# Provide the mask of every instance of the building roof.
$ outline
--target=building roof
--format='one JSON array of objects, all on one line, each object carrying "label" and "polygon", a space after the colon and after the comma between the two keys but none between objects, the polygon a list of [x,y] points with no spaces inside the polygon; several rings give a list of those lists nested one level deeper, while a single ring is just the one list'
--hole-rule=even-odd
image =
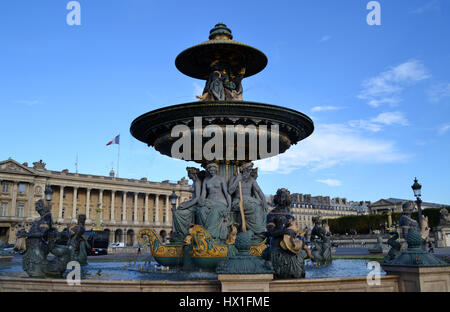
[{"label": "building roof", "polygon": [[[389,198],[385,199],[381,199],[371,204],[371,206],[377,206],[377,204],[381,204],[383,202],[387,202],[394,205],[402,204],[409,201],[413,201],[414,200],[406,199],[392,198]],[[445,204],[440,204],[428,202],[422,202],[422,205],[425,206],[429,207],[440,208],[446,206],[450,206]]]},{"label": "building roof", "polygon": [[66,177],[70,177],[77,180],[92,179],[103,181],[108,181],[118,183],[130,183],[156,186],[162,184],[188,186],[188,181],[183,178],[176,182],[167,180],[159,182],[148,181],[147,178],[135,179],[124,178],[77,173],[71,173],[66,169],[59,171],[49,170],[45,168],[45,163],[41,161],[33,163],[34,167],[28,167],[28,163],[21,164],[13,159],[9,158],[8,160],[0,161],[0,172],[9,173],[19,173],[27,175],[40,176],[59,177],[63,178]]}]

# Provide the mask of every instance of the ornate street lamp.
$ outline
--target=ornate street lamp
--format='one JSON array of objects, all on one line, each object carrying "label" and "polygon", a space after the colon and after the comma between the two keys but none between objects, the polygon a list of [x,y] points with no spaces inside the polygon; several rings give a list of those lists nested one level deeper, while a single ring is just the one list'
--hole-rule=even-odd
[{"label": "ornate street lamp", "polygon": [[169,197],[170,203],[171,201],[172,209],[173,209],[177,208],[175,207],[177,202],[178,197],[175,192],[174,190],[173,190],[171,195]]},{"label": "ornate street lamp", "polygon": [[45,194],[45,199],[47,202],[47,206],[50,211],[51,209],[51,208],[50,204],[52,199],[53,191],[50,186],[51,185],[47,184],[44,192]]},{"label": "ornate street lamp", "polygon": [[[171,196],[170,194],[169,199],[171,203],[172,207],[172,215],[173,215],[176,209],[176,206],[178,197],[173,189]],[[172,233],[175,233],[175,227],[173,221],[172,224]]]},{"label": "ornate street lamp", "polygon": [[421,189],[422,187],[420,183],[419,185],[417,178],[415,177],[414,183],[411,187],[414,193],[414,195],[416,198],[416,202],[418,210],[418,220],[419,228],[422,229],[422,215],[421,202],[422,204],[421,195]]}]

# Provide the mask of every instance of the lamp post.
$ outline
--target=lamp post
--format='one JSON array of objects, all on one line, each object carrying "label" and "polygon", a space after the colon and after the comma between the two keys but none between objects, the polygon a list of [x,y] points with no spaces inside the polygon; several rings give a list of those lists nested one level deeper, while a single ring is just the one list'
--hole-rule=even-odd
[{"label": "lamp post", "polygon": [[418,182],[417,178],[415,177],[414,183],[411,187],[414,193],[414,195],[416,198],[416,202],[418,210],[418,220],[419,228],[422,229],[422,215],[421,202],[422,204],[421,195],[421,189],[422,187]]},{"label": "lamp post", "polygon": [[45,194],[45,199],[47,202],[47,206],[49,211],[51,211],[51,202],[53,194],[53,190],[51,188],[49,184],[47,184],[44,192]]},{"label": "lamp post", "polygon": [[389,208],[387,216],[388,216],[387,222],[388,228],[391,228],[392,224],[392,210],[393,209]]},{"label": "lamp post", "polygon": [[96,213],[97,211],[96,222],[96,226],[92,229],[98,231],[99,231],[103,230],[101,226],[102,226],[101,217],[102,208],[101,207],[102,203],[99,201],[97,202],[97,206]]},{"label": "lamp post", "polygon": [[172,206],[172,210],[176,209],[176,204],[178,197],[173,189],[171,196],[170,194],[169,199],[170,201]]},{"label": "lamp post", "polygon": [[[172,209],[172,216],[176,209],[176,205],[178,197],[176,194],[174,190],[173,190],[171,195],[169,197],[170,203],[171,201]],[[172,231],[174,234],[175,230],[174,225],[172,221]],[[173,219],[173,216],[172,217]]]}]

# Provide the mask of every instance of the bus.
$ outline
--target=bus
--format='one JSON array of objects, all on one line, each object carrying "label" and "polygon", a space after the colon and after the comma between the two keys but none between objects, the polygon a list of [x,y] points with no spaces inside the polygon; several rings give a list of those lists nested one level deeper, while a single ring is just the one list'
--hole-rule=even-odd
[{"label": "bus", "polygon": [[90,246],[90,249],[88,249],[88,255],[92,256],[95,255],[106,255],[108,251],[107,249],[109,244],[109,232],[105,231],[91,230],[90,231],[86,231],[82,236],[86,239]]}]

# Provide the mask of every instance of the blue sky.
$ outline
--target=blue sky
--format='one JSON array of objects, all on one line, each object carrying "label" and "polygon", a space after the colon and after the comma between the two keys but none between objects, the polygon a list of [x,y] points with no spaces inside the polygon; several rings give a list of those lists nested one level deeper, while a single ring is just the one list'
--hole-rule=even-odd
[{"label": "blue sky", "polygon": [[104,146],[120,132],[121,138],[120,177],[147,178],[152,181],[177,180],[184,176],[187,163],[160,155],[132,137],[128,129],[134,118],[153,109],[195,100],[194,96],[205,82],[182,75],[173,63],[179,51],[208,39],[209,30],[218,22],[224,22],[233,31],[234,39],[252,45],[265,52],[270,62],[264,71],[243,81],[244,99],[294,108],[310,116],[315,124],[315,132],[277,159],[278,168],[269,162],[260,163],[259,184],[266,194],[274,193],[278,187],[286,187],[293,192],[345,197],[351,200],[376,200],[390,197],[413,198],[411,187],[415,175],[422,184],[423,201],[450,204],[450,2],[443,0],[413,0],[381,1],[381,26],[369,26],[366,22],[368,0],[268,1],[259,0],[216,2],[211,1],[81,0],[81,26],[66,25],[67,0],[0,1],[0,159],[11,157],[20,162],[45,161],[49,169],[74,171],[77,154],[79,173],[107,175],[111,168],[116,167],[118,145]]}]

